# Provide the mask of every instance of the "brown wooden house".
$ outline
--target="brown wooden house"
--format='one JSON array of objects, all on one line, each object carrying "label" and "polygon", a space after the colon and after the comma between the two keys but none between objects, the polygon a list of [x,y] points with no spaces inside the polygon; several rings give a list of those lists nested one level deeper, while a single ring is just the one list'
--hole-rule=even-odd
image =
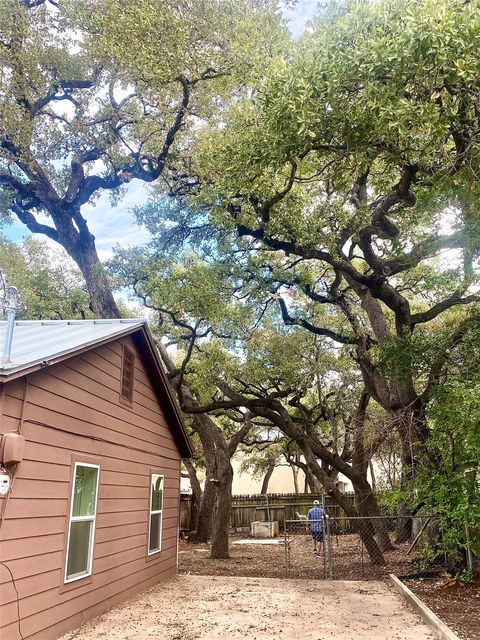
[{"label": "brown wooden house", "polygon": [[[187,436],[144,320],[100,320],[86,321],[15,322],[11,363],[0,365],[0,459],[5,495],[0,495],[0,569],[1,585],[0,638],[7,640],[52,640],[131,596],[176,573],[181,458],[191,454]],[[0,344],[6,323],[0,323]]]}]

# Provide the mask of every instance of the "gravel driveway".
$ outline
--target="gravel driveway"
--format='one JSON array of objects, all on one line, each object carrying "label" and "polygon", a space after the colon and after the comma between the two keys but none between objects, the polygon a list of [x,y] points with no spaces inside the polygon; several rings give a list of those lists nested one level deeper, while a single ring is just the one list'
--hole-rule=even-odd
[{"label": "gravel driveway", "polygon": [[268,578],[222,577],[183,575],[156,586],[87,624],[78,631],[64,636],[62,640],[222,640],[349,640],[433,640],[433,636],[420,620],[386,584],[381,582],[320,581],[312,580],[283,580]]}]

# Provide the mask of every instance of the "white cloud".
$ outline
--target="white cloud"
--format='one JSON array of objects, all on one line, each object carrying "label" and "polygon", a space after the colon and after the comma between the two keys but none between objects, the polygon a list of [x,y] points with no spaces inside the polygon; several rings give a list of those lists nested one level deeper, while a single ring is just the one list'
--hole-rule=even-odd
[{"label": "white cloud", "polygon": [[288,21],[288,25],[293,37],[298,38],[304,31],[308,22],[318,11],[320,4],[317,0],[299,0],[292,9],[284,10],[284,14]]},{"label": "white cloud", "polygon": [[125,194],[117,206],[111,206],[109,193],[102,193],[95,204],[85,206],[82,212],[88,223],[90,231],[95,236],[97,249],[100,259],[104,260],[111,257],[113,245],[118,244],[123,247],[134,246],[147,242],[150,237],[149,233],[135,222],[131,209],[135,206],[146,203],[149,196],[149,189],[145,184],[135,179],[127,188]]}]

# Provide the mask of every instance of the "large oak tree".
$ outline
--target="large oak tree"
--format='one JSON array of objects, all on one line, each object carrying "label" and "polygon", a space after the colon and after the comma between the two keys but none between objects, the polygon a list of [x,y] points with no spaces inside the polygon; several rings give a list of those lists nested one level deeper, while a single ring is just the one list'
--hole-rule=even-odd
[{"label": "large oak tree", "polygon": [[3,210],[15,215],[33,233],[42,234],[61,245],[78,265],[86,282],[95,316],[116,317],[120,314],[96,251],[95,241],[82,210],[105,190],[117,198],[128,183],[135,179],[149,184],[162,178],[168,181],[172,170],[182,173],[182,154],[189,145],[190,134],[200,121],[213,117],[223,102],[248,84],[248,78],[257,77],[286,42],[275,2],[250,0],[146,0],[128,3],[117,0],[81,0],[54,2],[42,0],[4,0],[0,17],[0,182]]},{"label": "large oak tree", "polygon": [[[478,304],[479,255],[480,63],[476,52],[480,28],[480,2],[409,0],[374,2],[345,2],[326,12],[300,42],[292,57],[273,69],[251,97],[235,104],[217,128],[211,127],[199,134],[190,177],[200,184],[192,201],[204,222],[207,211],[210,223],[250,240],[254,253],[264,249],[264,260],[280,259],[286,272],[279,302],[285,322],[353,347],[352,356],[361,371],[368,394],[388,412],[401,437],[406,478],[414,472],[415,460],[430,435],[425,419],[426,405],[452,350],[472,326],[479,323]],[[333,331],[321,306],[342,312],[346,323],[343,331]],[[297,292],[297,303],[282,294],[287,290]]]}]

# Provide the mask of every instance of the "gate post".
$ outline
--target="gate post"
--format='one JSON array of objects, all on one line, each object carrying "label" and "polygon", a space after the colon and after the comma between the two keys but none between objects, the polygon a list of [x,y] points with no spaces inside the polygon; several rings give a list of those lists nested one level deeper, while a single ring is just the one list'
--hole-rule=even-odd
[{"label": "gate post", "polygon": [[[328,541],[327,558],[327,578],[331,580],[333,575],[332,566],[332,562],[331,539],[331,535],[330,518],[326,515],[326,540]],[[325,547],[325,541],[324,543],[324,549]]]},{"label": "gate post", "polygon": [[285,577],[288,578],[290,573],[289,560],[290,560],[289,555],[289,549],[286,548],[289,547],[287,532],[287,522],[284,517],[284,543],[285,565]]}]

